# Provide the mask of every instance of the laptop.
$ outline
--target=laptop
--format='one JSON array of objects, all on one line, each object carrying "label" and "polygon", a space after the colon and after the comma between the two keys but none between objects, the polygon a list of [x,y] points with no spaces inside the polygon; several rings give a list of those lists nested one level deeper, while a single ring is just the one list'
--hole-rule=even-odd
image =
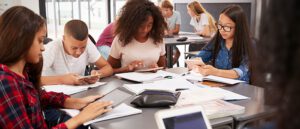
[{"label": "laptop", "polygon": [[212,128],[207,117],[203,111],[202,107],[200,106],[189,106],[187,107],[183,107],[171,109],[163,110],[161,110],[155,113],[155,119],[158,126],[158,129],[212,129]]}]

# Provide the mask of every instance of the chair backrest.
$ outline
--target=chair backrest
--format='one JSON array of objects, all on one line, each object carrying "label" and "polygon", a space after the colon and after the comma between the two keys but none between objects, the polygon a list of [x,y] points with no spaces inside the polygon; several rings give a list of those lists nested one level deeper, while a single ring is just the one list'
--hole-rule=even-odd
[{"label": "chair backrest", "polygon": [[43,42],[43,44],[47,44],[52,41],[52,39],[47,37],[46,37]]},{"label": "chair backrest", "polygon": [[92,43],[96,45],[96,42],[94,38],[89,34],[88,35],[89,39],[93,42]]}]

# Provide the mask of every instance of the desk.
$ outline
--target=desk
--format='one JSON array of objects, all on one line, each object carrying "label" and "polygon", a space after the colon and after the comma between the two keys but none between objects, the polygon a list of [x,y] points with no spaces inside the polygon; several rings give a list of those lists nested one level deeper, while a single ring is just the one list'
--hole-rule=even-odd
[{"label": "desk", "polygon": [[275,112],[275,110],[269,106],[265,105],[264,102],[264,89],[259,87],[246,84],[239,84],[233,87],[224,87],[224,89],[238,93],[242,95],[250,97],[251,99],[248,100],[234,101],[232,103],[240,105],[245,107],[245,113],[238,115],[233,116],[235,123],[235,128],[237,129],[241,129],[247,124],[251,122],[256,121],[265,117],[267,117],[271,115]]},{"label": "desk", "polygon": [[184,45],[191,44],[195,43],[200,44],[202,43],[203,44],[207,43],[210,39],[211,38],[206,38],[195,40],[188,39],[185,41],[176,41],[179,37],[179,36],[183,37],[181,36],[191,36],[186,34],[180,34],[182,35],[177,35],[173,37],[175,38],[165,38],[163,39],[166,47],[167,64],[168,69],[173,67],[173,51],[172,47],[178,45]]},{"label": "desk", "polygon": [[[219,129],[224,127],[228,127],[230,129],[230,127],[238,128],[238,129],[242,128],[245,124],[255,120],[259,119],[268,115],[272,112],[269,107],[264,104],[264,89],[262,88],[246,84],[233,85],[235,86],[225,87],[222,88],[247,96],[252,98],[248,100],[235,101],[231,101],[232,103],[240,105],[246,107],[245,113],[238,115],[210,120],[211,123],[214,129]],[[154,117],[154,113],[163,108],[142,108],[142,113],[140,114],[109,120],[95,123],[91,124],[92,128],[99,129],[157,129],[156,123]],[[106,85],[94,88],[90,90],[79,93],[71,96],[74,97],[82,97],[90,95],[103,93],[104,94],[109,92],[116,88],[120,87],[124,84],[130,84],[135,83],[129,81],[121,80],[115,77],[111,77],[100,80],[108,82]],[[187,68],[173,68],[171,69],[167,69],[167,71],[176,73],[180,73],[187,72]],[[127,100],[125,103],[129,104],[131,100]]]},{"label": "desk", "polygon": [[[91,127],[95,129],[157,129],[157,126],[154,117],[154,113],[163,108],[142,108],[142,113],[140,114],[109,120],[95,123],[91,124]],[[130,84],[135,83],[129,81],[121,80],[115,77],[108,77],[110,78],[105,78],[100,81],[102,81],[109,82],[106,85],[94,88],[87,91],[81,92],[71,96],[74,97],[82,97],[90,95],[100,94],[102,93],[104,94],[109,92],[116,88],[120,87],[124,84]],[[215,128],[228,127],[229,129],[232,128],[233,124],[233,118],[231,117],[226,117],[222,118],[214,119],[210,121],[213,127]],[[131,100],[127,100],[125,103],[129,104]]]}]

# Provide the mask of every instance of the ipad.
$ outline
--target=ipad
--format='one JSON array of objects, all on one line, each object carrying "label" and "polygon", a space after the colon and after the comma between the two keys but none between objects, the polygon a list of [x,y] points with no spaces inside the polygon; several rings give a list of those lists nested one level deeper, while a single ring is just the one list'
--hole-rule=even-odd
[{"label": "ipad", "polygon": [[130,97],[134,97],[134,93],[131,92],[125,89],[120,88],[116,88],[118,89],[115,89],[107,94],[101,98],[96,101],[113,101],[112,107],[114,108],[115,107],[122,103],[127,99],[132,98]]},{"label": "ipad", "polygon": [[212,128],[207,117],[203,111],[202,107],[200,106],[190,106],[186,107],[183,107],[171,109],[163,110],[159,111],[156,113],[155,114],[156,123],[157,123],[159,129],[212,129]]},{"label": "ipad", "polygon": [[95,77],[100,77],[101,75],[102,74],[98,74],[94,75],[82,76],[78,78],[79,80],[88,79]]}]

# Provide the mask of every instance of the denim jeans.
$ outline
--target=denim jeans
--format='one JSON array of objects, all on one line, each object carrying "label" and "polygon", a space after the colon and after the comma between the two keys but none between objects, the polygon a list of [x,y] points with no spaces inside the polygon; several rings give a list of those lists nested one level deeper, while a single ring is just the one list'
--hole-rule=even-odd
[{"label": "denim jeans", "polygon": [[[63,111],[56,109],[52,108],[48,108],[42,111],[44,111],[45,119],[47,120],[45,120],[49,128],[50,128],[59,124],[60,123],[65,122],[71,118],[71,116],[70,116]],[[77,127],[77,129],[88,129],[88,126],[86,126],[80,125],[82,126]]]},{"label": "denim jeans", "polygon": [[110,53],[111,47],[105,45],[103,46],[98,46],[97,48],[103,58],[107,60]]}]

